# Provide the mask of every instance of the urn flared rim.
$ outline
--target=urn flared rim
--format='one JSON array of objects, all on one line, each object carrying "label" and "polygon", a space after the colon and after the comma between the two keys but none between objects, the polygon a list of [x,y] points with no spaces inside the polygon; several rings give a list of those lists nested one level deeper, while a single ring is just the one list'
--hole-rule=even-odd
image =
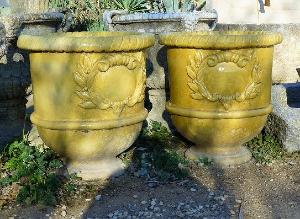
[{"label": "urn flared rim", "polygon": [[130,51],[136,51],[145,49],[150,47],[154,44],[155,40],[154,35],[150,34],[131,32],[75,32],[71,33],[56,33],[44,35],[35,36],[29,35],[23,35],[19,37],[18,43],[18,47],[22,49],[33,51],[46,52],[107,52]]},{"label": "urn flared rim", "polygon": [[208,49],[235,49],[242,48],[265,47],[269,47],[281,43],[283,39],[282,34],[274,32],[264,31],[201,31],[199,32],[181,32],[160,34],[159,39],[159,43],[171,47],[189,48]]}]

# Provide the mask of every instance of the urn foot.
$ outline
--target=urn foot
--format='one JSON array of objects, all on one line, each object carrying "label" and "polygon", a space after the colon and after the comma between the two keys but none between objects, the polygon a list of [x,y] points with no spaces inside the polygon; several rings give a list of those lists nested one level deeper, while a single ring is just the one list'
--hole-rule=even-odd
[{"label": "urn foot", "polygon": [[84,180],[92,180],[103,179],[107,179],[111,177],[115,177],[119,176],[123,174],[125,170],[125,166],[121,159],[117,158],[106,158],[106,159],[94,161],[78,161],[70,162],[67,166],[67,167],[69,174],[71,174],[76,173],[78,177],[80,177]]},{"label": "urn foot", "polygon": [[193,148],[188,149],[185,153],[186,157],[192,160],[196,160],[200,159],[207,158],[213,161],[214,163],[223,167],[225,167],[237,165],[245,163],[251,160],[252,156],[251,152],[244,146],[240,146],[238,150],[227,153],[215,154],[217,153],[210,153],[204,152],[199,149],[196,150]]}]

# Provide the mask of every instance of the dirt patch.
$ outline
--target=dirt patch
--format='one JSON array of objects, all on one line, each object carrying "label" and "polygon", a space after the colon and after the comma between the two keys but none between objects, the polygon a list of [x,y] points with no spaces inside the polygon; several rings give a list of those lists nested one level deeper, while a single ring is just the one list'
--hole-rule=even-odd
[{"label": "dirt patch", "polygon": [[53,208],[47,207],[24,207],[13,204],[0,211],[0,218],[71,218],[198,218],[237,218],[239,214],[247,218],[300,218],[300,157],[295,155],[276,162],[270,165],[258,165],[254,161],[232,168],[219,168],[213,165],[205,166],[192,166],[192,176],[185,179],[171,182],[160,182],[155,178],[145,177],[139,178],[130,173],[108,181],[96,181],[79,185],[75,194],[68,198],[60,205]]}]

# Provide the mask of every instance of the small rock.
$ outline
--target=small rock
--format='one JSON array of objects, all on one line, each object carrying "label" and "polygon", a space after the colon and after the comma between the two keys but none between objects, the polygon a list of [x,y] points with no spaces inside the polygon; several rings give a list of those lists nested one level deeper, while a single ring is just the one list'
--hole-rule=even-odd
[{"label": "small rock", "polygon": [[61,213],[62,218],[63,217],[66,217],[67,213],[64,209]]},{"label": "small rock", "polygon": [[236,199],[235,202],[240,204],[241,202],[242,204],[242,200],[238,199]]},{"label": "small rock", "polygon": [[61,208],[62,210],[66,210],[67,208],[64,204]]},{"label": "small rock", "polygon": [[87,202],[91,201],[91,199],[85,199],[86,203]]},{"label": "small rock", "polygon": [[139,197],[137,195],[133,195],[133,198],[137,199],[135,198]]},{"label": "small rock", "polygon": [[291,161],[289,161],[288,164],[291,165],[296,165],[296,163]]},{"label": "small rock", "polygon": [[190,191],[194,192],[198,191],[194,188],[191,188]]},{"label": "small rock", "polygon": [[142,205],[144,205],[148,202],[144,200],[144,201],[141,202]]},{"label": "small rock", "polygon": [[163,206],[163,202],[161,200],[159,203],[160,206]]},{"label": "small rock", "polygon": [[101,195],[97,195],[95,198],[96,201],[99,201],[101,199]]},{"label": "small rock", "polygon": [[230,214],[233,215],[235,215],[235,211],[231,210],[230,209]]},{"label": "small rock", "polygon": [[153,206],[157,205],[156,204],[156,201],[157,200],[153,199],[150,204]]}]

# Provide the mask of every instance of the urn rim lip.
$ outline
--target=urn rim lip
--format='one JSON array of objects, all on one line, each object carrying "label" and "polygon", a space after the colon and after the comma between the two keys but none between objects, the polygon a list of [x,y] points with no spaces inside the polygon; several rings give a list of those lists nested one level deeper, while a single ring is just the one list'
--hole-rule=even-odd
[{"label": "urn rim lip", "polygon": [[270,47],[279,44],[283,41],[283,37],[281,33],[268,31],[200,31],[198,32],[184,32],[164,33],[159,35],[159,43],[166,46],[171,47],[189,48],[204,49],[231,49],[261,47]]},{"label": "urn rim lip", "polygon": [[111,52],[132,51],[136,51],[145,49],[150,47],[154,45],[155,39],[153,34],[142,33],[134,32],[114,32],[105,31],[101,32],[79,32],[57,33],[51,33],[51,34],[35,36],[31,35],[21,35],[18,40],[18,46],[19,48],[35,52],[94,52]]}]

